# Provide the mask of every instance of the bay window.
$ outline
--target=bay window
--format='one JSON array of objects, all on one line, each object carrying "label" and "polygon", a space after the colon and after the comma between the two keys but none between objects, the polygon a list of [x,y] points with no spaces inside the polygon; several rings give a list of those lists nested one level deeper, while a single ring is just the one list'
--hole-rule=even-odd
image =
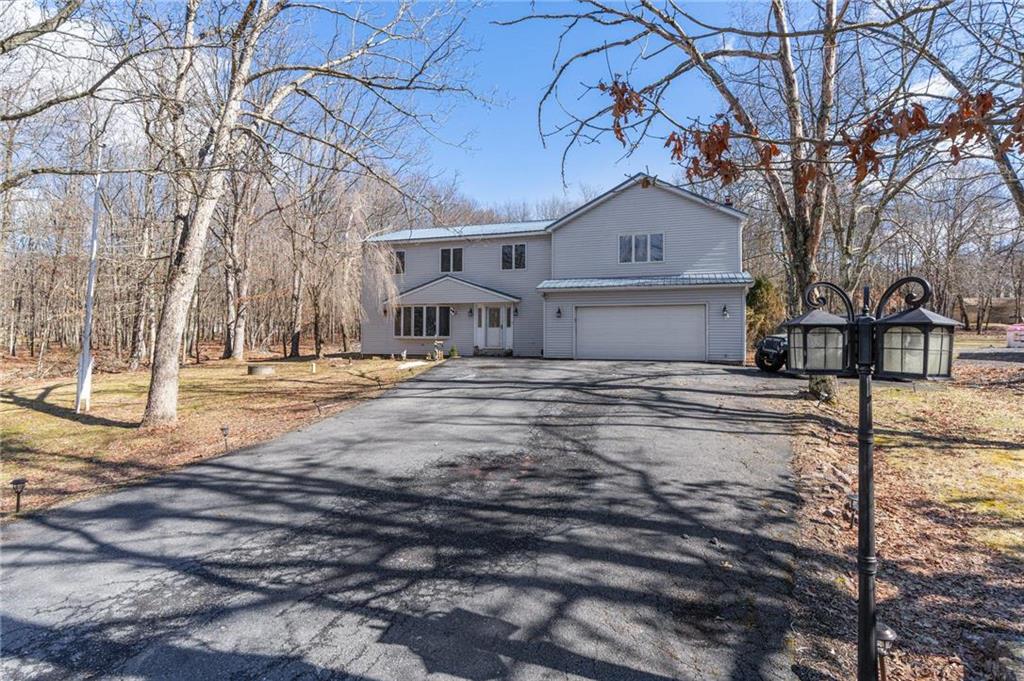
[{"label": "bay window", "polygon": [[451,306],[429,306],[403,306],[396,309],[394,317],[394,336],[399,337],[422,338],[444,338],[450,336],[450,329],[452,310]]}]

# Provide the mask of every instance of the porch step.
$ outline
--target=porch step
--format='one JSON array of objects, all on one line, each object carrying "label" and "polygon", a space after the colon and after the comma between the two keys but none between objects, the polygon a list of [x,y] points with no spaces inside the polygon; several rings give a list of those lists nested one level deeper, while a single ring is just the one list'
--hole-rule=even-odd
[{"label": "porch step", "polygon": [[498,349],[474,348],[474,356],[499,357],[508,356],[512,356],[512,350]]}]

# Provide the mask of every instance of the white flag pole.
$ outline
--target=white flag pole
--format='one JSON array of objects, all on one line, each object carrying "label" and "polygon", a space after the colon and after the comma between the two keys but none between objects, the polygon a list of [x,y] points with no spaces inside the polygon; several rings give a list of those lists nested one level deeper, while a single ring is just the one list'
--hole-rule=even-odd
[{"label": "white flag pole", "polygon": [[98,232],[100,209],[100,194],[101,174],[99,170],[102,145],[98,145],[94,166],[95,174],[94,178],[93,209],[91,229],[88,245],[89,265],[85,303],[85,314],[83,328],[81,353],[79,361],[75,405],[76,414],[89,411],[91,399],[91,379],[93,363],[91,349],[91,339],[94,293],[97,268]]}]

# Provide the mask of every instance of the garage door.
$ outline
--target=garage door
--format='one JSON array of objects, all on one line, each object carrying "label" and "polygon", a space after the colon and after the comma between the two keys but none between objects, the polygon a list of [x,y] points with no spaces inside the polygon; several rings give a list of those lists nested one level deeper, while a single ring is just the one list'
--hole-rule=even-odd
[{"label": "garage door", "polygon": [[583,359],[687,360],[704,361],[706,357],[705,309],[704,305],[652,305],[648,306],[580,306],[576,308],[576,358]]}]

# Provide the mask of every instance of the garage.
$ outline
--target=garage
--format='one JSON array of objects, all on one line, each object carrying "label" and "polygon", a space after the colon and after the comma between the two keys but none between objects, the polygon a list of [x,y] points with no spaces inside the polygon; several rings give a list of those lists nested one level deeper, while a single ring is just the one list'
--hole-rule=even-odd
[{"label": "garage", "polygon": [[669,360],[705,361],[707,357],[706,346],[706,305],[616,305],[576,306],[575,357],[581,359]]}]

